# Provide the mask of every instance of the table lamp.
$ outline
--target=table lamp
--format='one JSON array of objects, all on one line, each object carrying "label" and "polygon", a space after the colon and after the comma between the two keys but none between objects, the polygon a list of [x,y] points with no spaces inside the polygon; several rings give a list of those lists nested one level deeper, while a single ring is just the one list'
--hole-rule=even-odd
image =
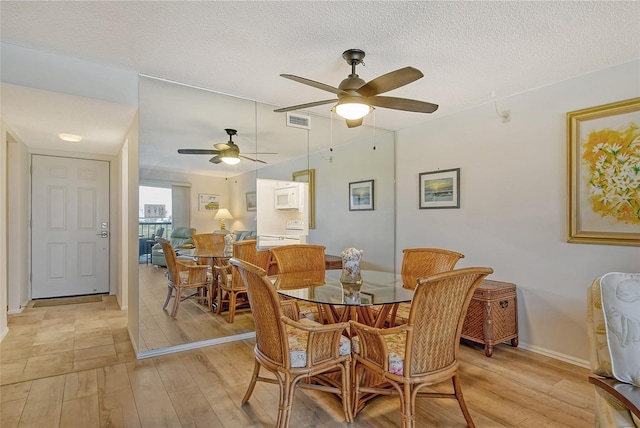
[{"label": "table lamp", "polygon": [[214,220],[220,220],[220,230],[225,230],[225,220],[233,219],[232,215],[230,213],[227,209],[221,208],[219,208],[214,218]]}]

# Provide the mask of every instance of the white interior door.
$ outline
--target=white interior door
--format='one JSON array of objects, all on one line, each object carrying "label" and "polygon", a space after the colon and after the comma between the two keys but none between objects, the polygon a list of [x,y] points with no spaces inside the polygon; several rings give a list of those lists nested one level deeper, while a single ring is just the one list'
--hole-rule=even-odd
[{"label": "white interior door", "polygon": [[68,296],[109,292],[109,162],[101,161],[34,155],[32,161],[32,298]]}]

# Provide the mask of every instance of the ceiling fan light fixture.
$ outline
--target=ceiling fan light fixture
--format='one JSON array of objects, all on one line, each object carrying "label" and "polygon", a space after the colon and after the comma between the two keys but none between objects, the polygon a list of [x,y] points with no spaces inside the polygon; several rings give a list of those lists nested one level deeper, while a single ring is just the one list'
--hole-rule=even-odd
[{"label": "ceiling fan light fixture", "polygon": [[226,153],[223,153],[220,158],[222,162],[223,162],[229,165],[234,165],[238,164],[241,160],[238,156],[238,154],[234,152],[230,152]]},{"label": "ceiling fan light fixture", "polygon": [[368,104],[353,99],[349,99],[345,101],[341,100],[335,107],[337,114],[345,119],[350,120],[354,120],[359,119],[364,117],[370,113],[372,109]]}]

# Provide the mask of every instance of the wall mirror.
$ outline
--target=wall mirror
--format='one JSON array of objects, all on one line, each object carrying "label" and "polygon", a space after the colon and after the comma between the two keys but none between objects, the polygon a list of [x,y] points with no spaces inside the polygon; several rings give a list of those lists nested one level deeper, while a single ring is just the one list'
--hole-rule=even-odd
[{"label": "wall mirror", "polygon": [[[365,126],[349,130],[341,120],[299,112],[299,116],[308,116],[308,126],[289,126],[287,114],[272,112],[276,107],[191,86],[141,75],[139,89],[139,184],[147,189],[160,189],[169,199],[155,201],[141,194],[138,235],[139,271],[139,304],[138,308],[139,352],[142,356],[182,349],[250,335],[254,329],[250,311],[239,309],[230,324],[227,310],[218,315],[191,300],[182,304],[175,320],[169,316],[173,298],[166,310],[161,310],[167,294],[166,269],[155,253],[153,240],[160,232],[167,240],[178,227],[194,228],[199,233],[210,233],[221,229],[220,221],[214,218],[218,208],[226,208],[233,218],[225,220],[226,231],[251,233],[256,231],[261,206],[253,204],[257,179],[308,181],[313,176],[314,224],[310,224],[308,242],[326,246],[328,254],[339,255],[344,248],[356,247],[364,250],[363,267],[367,269],[394,270],[394,211],[394,133]],[[226,129],[238,130],[232,138],[244,158],[236,165],[210,162],[210,155],[178,154],[177,149],[209,149],[230,139]],[[349,212],[349,182],[375,180],[375,208],[367,212]]]}]

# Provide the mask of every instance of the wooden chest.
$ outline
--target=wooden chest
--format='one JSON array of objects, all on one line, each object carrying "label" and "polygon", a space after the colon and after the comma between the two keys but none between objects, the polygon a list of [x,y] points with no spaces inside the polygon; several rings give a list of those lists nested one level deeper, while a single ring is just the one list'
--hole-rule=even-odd
[{"label": "wooden chest", "polygon": [[488,280],[484,280],[477,288],[470,303],[463,326],[461,337],[485,345],[485,356],[490,357],[493,351],[493,346],[509,340],[515,348],[518,344],[518,321],[516,286],[510,283]]}]

